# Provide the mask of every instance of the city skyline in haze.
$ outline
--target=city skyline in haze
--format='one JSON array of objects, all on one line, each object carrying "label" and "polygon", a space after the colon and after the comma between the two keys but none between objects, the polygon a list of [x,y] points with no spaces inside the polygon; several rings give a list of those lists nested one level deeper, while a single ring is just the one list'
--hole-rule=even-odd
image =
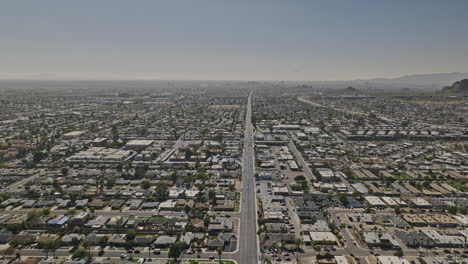
[{"label": "city skyline in haze", "polygon": [[2,2],[0,13],[0,32],[2,39],[0,46],[0,79],[119,79],[190,80],[349,80],[444,72],[468,72],[468,18],[466,14],[468,2],[459,0],[447,1],[424,0],[404,1],[372,1],[368,0],[350,1],[200,1],[84,1],[70,2],[46,0],[26,2],[22,1]]}]

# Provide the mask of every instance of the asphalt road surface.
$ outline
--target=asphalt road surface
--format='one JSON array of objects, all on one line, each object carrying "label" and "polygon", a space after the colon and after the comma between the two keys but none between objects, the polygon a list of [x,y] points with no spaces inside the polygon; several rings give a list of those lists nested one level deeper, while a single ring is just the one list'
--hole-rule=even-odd
[{"label": "asphalt road surface", "polygon": [[36,174],[20,181],[14,183],[8,186],[3,189],[3,192],[15,192],[17,188],[21,187],[27,183],[28,183],[35,180],[41,176],[41,174],[40,173],[36,173]]},{"label": "asphalt road surface", "polygon": [[256,208],[254,174],[254,150],[253,129],[251,119],[251,103],[252,91],[248,98],[245,128],[245,136],[243,156],[242,183],[242,203],[240,219],[241,219],[240,226],[239,249],[237,259],[238,263],[247,264],[254,264],[258,263],[257,246],[257,229]]},{"label": "asphalt road surface", "polygon": [[[305,173],[306,177],[310,180],[309,181],[313,180],[316,181],[316,176],[313,174],[308,165],[303,158],[301,154],[297,149],[292,141],[291,140],[288,144],[288,146],[290,150],[295,157],[299,164],[302,168]],[[309,185],[310,190],[313,192],[315,192],[316,191],[314,187],[311,185]]]}]

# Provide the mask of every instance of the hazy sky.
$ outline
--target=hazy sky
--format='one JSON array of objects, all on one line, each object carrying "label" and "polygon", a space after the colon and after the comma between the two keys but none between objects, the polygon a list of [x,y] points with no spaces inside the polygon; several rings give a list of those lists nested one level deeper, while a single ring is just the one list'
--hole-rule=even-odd
[{"label": "hazy sky", "polygon": [[52,1],[0,0],[0,78],[51,79],[193,79],[320,80],[389,77],[407,74],[461,71],[468,72],[468,0],[306,0],[302,1],[286,0],[271,1],[251,0],[196,0],[176,1],[138,0],[132,1],[106,0]]}]

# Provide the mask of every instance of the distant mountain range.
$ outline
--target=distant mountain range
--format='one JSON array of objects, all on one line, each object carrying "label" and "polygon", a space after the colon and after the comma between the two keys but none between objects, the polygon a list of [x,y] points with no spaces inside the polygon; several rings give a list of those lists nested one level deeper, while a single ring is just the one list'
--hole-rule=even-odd
[{"label": "distant mountain range", "polygon": [[434,85],[445,86],[459,80],[464,79],[468,79],[468,73],[452,72],[454,73],[443,73],[427,74],[423,74],[407,75],[395,78],[379,78],[367,80],[364,80],[368,82],[392,84],[421,85],[429,85],[427,84]]}]

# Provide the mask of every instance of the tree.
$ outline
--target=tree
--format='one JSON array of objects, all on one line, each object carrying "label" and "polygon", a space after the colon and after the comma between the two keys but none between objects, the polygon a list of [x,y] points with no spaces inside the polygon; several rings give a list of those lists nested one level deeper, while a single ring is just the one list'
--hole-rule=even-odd
[{"label": "tree", "polygon": [[182,247],[181,249],[180,243],[175,243],[171,245],[169,249],[168,256],[169,258],[173,258],[175,262],[176,261],[177,261],[180,256],[182,252]]},{"label": "tree", "polygon": [[299,175],[295,177],[294,180],[298,182],[301,181],[306,180],[304,176],[303,175]]},{"label": "tree", "polygon": [[394,256],[400,257],[404,257],[402,256],[404,255],[402,250],[401,249],[397,250],[394,254]]},{"label": "tree", "polygon": [[187,205],[185,205],[184,210],[184,212],[188,215],[190,212],[192,208],[191,206]]},{"label": "tree", "polygon": [[42,210],[42,215],[45,216],[49,216],[50,214],[50,210],[51,212],[50,208],[45,208],[43,209]]},{"label": "tree", "polygon": [[217,252],[219,256],[219,263],[221,264],[221,257],[223,252],[223,248],[222,247],[218,247],[217,250]]},{"label": "tree", "polygon": [[399,215],[401,214],[401,210],[400,206],[396,206],[398,207],[395,207],[395,213]]},{"label": "tree", "polygon": [[126,235],[126,239],[127,241],[134,240],[136,236],[136,234],[135,230],[131,229],[127,231]]},{"label": "tree", "polygon": [[206,187],[202,184],[196,184],[196,186],[199,192],[202,192],[205,188]]},{"label": "tree", "polygon": [[146,190],[150,188],[151,186],[151,182],[149,180],[145,179],[146,180],[141,181],[141,187]]},{"label": "tree", "polygon": [[106,182],[105,178],[100,178],[98,182],[98,186],[100,191],[101,191],[103,190],[106,183]]},{"label": "tree", "polygon": [[90,253],[91,246],[89,241],[88,240],[84,240],[82,243],[82,246],[83,248],[88,250],[87,255],[88,256],[90,257],[91,255],[91,251]]},{"label": "tree", "polygon": [[63,167],[62,169],[61,167],[61,171],[62,175],[67,175],[69,170],[67,167]]},{"label": "tree", "polygon": [[72,205],[75,205],[77,197],[77,194],[73,193],[70,193],[69,196],[70,202],[71,200]]},{"label": "tree", "polygon": [[47,252],[46,253],[48,257],[49,251],[52,251],[54,255],[54,259],[55,257],[55,253],[56,249],[59,245],[59,240],[53,239],[47,239],[40,242],[39,241],[38,247],[43,249]]},{"label": "tree", "polygon": [[119,138],[119,134],[118,130],[117,125],[113,125],[112,128],[111,132],[112,136],[112,140],[115,141],[117,141]]},{"label": "tree", "polygon": [[294,242],[296,246],[296,252],[297,252],[296,256],[296,260],[297,260],[301,259],[298,257],[300,256],[299,253],[300,255],[301,246],[303,245],[303,241],[299,238],[296,238],[294,241]]},{"label": "tree", "polygon": [[78,226],[74,226],[72,230],[73,233],[80,233],[81,232],[81,228]]},{"label": "tree", "polygon": [[68,211],[67,209],[66,215],[69,216],[74,216],[76,213],[76,209],[69,209]]},{"label": "tree", "polygon": [[83,248],[87,248],[90,247],[90,244],[88,240],[84,240],[81,245]]},{"label": "tree", "polygon": [[52,183],[52,187],[55,187],[53,188],[59,192],[62,192],[62,186],[60,186],[60,183],[56,180],[55,179]]},{"label": "tree", "polygon": [[135,169],[135,176],[136,178],[140,178],[144,177],[148,168],[147,164],[146,166],[137,166]]},{"label": "tree", "polygon": [[214,190],[210,190],[208,194],[209,199],[213,201],[212,202],[213,206],[217,205],[216,192]]},{"label": "tree", "polygon": [[106,247],[108,243],[108,236],[104,236],[100,239],[99,244],[101,247],[102,248]]},{"label": "tree", "polygon": [[447,212],[453,215],[455,215],[457,213],[458,209],[456,206],[449,206]]},{"label": "tree", "polygon": [[216,192],[213,190],[209,190],[208,195],[209,199],[212,200],[216,198]]},{"label": "tree", "polygon": [[36,163],[40,162],[42,160],[48,156],[48,153],[43,152],[39,151],[38,152],[34,152],[33,155],[33,161]]},{"label": "tree", "polygon": [[211,219],[209,215],[207,215],[206,217],[205,215],[204,222],[204,226],[207,227],[208,227],[211,221]]},{"label": "tree", "polygon": [[24,246],[28,245],[30,243],[29,240],[23,238],[19,238],[19,237],[17,238],[13,238],[10,242],[9,244],[13,247]]},{"label": "tree", "polygon": [[162,182],[158,182],[156,185],[155,190],[155,197],[158,202],[161,202],[167,200],[169,194],[167,185],[166,184]]},{"label": "tree", "polygon": [[71,243],[72,246],[76,247],[80,244],[80,240],[78,238],[74,237],[73,236]]},{"label": "tree", "polygon": [[106,185],[108,188],[112,188],[114,185],[116,181],[116,179],[112,177],[107,177],[106,180]]},{"label": "tree", "polygon": [[123,228],[123,218],[121,217],[120,216],[117,220],[117,221],[113,227],[115,229],[117,233],[121,233],[121,232]]},{"label": "tree", "polygon": [[38,218],[42,216],[42,210],[30,210],[32,211],[28,211],[26,220],[30,221],[34,218]]},{"label": "tree", "polygon": [[2,202],[12,197],[11,196],[11,195],[7,193],[0,193],[0,202]]},{"label": "tree", "polygon": [[15,254],[15,248],[11,247],[9,247],[1,251],[1,254],[4,256],[10,256],[14,254]]},{"label": "tree", "polygon": [[89,252],[85,249],[83,248],[79,248],[76,250],[75,251],[72,256],[73,258],[77,258],[81,259],[86,257],[90,257],[90,256]]},{"label": "tree", "polygon": [[301,187],[304,192],[307,192],[309,190],[308,185],[308,184],[307,180],[303,180],[299,183],[301,183]]}]

